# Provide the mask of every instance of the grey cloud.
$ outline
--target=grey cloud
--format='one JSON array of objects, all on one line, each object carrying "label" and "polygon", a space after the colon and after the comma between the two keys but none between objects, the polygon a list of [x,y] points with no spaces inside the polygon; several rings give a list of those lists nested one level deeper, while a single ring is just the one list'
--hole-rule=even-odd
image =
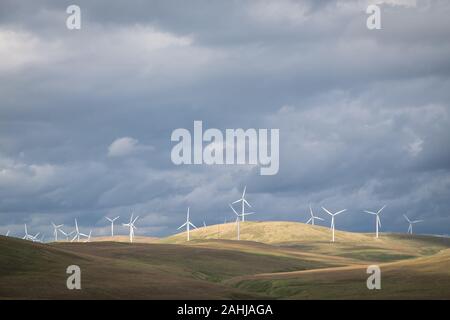
[{"label": "grey cloud", "polygon": [[[70,225],[77,216],[83,228],[94,228],[95,232],[106,234],[104,215],[115,214],[125,219],[133,209],[141,216],[139,234],[165,235],[174,231],[190,205],[195,223],[217,223],[233,216],[226,204],[237,198],[244,185],[248,185],[249,197],[260,219],[304,220],[310,202],[316,211],[323,205],[337,210],[348,206],[349,212],[337,222],[339,227],[361,231],[371,231],[369,218],[358,212],[388,203],[384,226],[387,230],[404,231],[403,213],[428,220],[421,228],[423,232],[448,233],[449,211],[449,122],[449,22],[445,14],[450,5],[444,1],[418,1],[416,8],[383,4],[383,30],[372,32],[365,28],[365,1],[129,1],[125,2],[81,1],[83,24],[79,33],[65,30],[65,9],[69,2],[41,1],[3,1],[0,5],[0,166],[0,232],[7,227],[20,235],[25,221],[34,229],[44,232],[52,220]],[[176,167],[170,161],[170,134],[174,128],[191,128],[194,120],[203,120],[208,128],[280,128],[280,173],[272,177],[260,177],[257,170],[244,167]],[[121,157],[108,157],[108,146],[120,137],[132,137],[144,148]]]}]

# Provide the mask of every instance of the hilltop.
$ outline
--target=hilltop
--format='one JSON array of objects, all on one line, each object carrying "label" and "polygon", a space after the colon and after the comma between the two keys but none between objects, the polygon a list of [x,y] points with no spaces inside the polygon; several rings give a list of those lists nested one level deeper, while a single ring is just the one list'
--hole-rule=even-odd
[{"label": "hilltop", "polygon": [[[126,236],[95,238],[90,243],[61,242],[46,244],[34,243],[10,237],[0,237],[0,298],[76,299],[228,299],[283,298],[295,299],[322,298],[450,298],[450,238],[400,234],[381,234],[378,240],[371,234],[365,234],[337,231],[335,244],[330,242],[329,228],[292,222],[246,222],[241,224],[241,241],[235,241],[236,232],[234,223],[199,228],[191,233],[191,241],[187,242],[185,232],[161,239],[136,236],[134,243],[130,244]],[[375,292],[365,288],[366,267],[371,264],[379,264],[383,271],[382,290]],[[81,291],[69,291],[65,286],[66,277],[65,268],[72,263],[81,266],[83,277]]]}]

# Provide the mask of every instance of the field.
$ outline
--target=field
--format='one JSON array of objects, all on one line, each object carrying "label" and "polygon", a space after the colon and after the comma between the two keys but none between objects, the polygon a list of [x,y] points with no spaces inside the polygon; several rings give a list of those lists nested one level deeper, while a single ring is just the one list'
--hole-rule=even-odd
[{"label": "field", "polygon": [[[62,242],[41,244],[8,237],[0,237],[0,299],[238,299],[450,299],[450,239],[441,237],[394,234],[381,234],[381,239],[374,239],[373,235],[338,231],[335,243],[330,243],[330,232],[327,228],[290,222],[246,222],[241,224],[241,241],[235,241],[236,233],[234,223],[206,227],[195,230],[191,233],[191,241],[186,243],[186,234],[182,233],[162,239],[142,237],[137,237],[134,244],[127,243],[127,237],[117,237],[93,238],[91,243],[72,243]],[[366,286],[366,267],[372,263],[381,267],[382,290],[368,290]],[[79,265],[82,271],[82,290],[67,290],[66,285],[66,268],[70,265]]]}]

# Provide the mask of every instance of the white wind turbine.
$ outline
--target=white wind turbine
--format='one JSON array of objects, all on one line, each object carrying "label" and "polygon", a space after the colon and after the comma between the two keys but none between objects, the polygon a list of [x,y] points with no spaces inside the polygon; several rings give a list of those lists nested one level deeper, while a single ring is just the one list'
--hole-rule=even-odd
[{"label": "white wind turbine", "polygon": [[27,240],[34,241],[32,242],[36,241],[36,239],[39,234],[38,232],[35,236],[33,236],[29,234],[28,233],[27,226],[25,223],[25,234],[23,238],[21,239]]},{"label": "white wind turbine", "polygon": [[405,214],[404,216],[407,221],[408,221],[409,225],[408,229],[408,233],[411,234],[413,233],[413,224],[421,222],[423,222],[423,220],[415,220],[411,221]]},{"label": "white wind turbine", "polygon": [[233,211],[237,217],[236,219],[237,233],[237,240],[240,240],[240,217],[241,219],[242,215],[238,214],[235,210],[231,204],[229,205],[230,207]]},{"label": "white wind turbine", "polygon": [[10,231],[9,229],[5,235],[7,238],[9,235]]},{"label": "white wind turbine", "polygon": [[80,236],[87,237],[89,236],[85,234],[80,232],[79,229],[77,222],[77,219],[75,219],[75,228],[74,233],[75,231],[75,235],[72,239],[71,242],[75,241],[76,238],[78,243],[80,240]]},{"label": "white wind turbine", "polygon": [[190,208],[188,207],[187,211],[187,215],[186,222],[179,227],[178,227],[177,231],[185,226],[186,226],[187,234],[187,241],[190,241],[190,226],[191,226],[197,229],[197,227],[195,225],[190,222]]},{"label": "white wind turbine", "polygon": [[38,233],[34,238],[35,238],[34,241],[34,242],[43,243],[44,241],[45,235],[43,234],[40,239],[37,239],[37,237]]},{"label": "white wind turbine", "polygon": [[[245,210],[245,205],[249,206],[247,207],[251,207],[251,206],[247,200],[245,199],[246,187],[245,185],[243,192],[242,197],[239,199],[233,202],[232,204],[236,204],[240,202],[241,202],[241,213],[240,215],[242,219],[242,222],[245,222],[245,216],[248,215],[254,214],[254,212],[250,212],[246,213]],[[234,212],[234,209],[233,210]]]},{"label": "white wind turbine", "polygon": [[335,242],[335,228],[334,217],[339,214],[346,211],[348,209],[344,209],[334,213],[332,213],[328,210],[326,208],[322,207],[322,209],[328,213],[331,217],[331,221],[332,237],[332,242]]},{"label": "white wind turbine", "polygon": [[90,230],[89,235],[88,235],[86,240],[83,242],[90,242],[92,231],[93,230]]},{"label": "white wind turbine", "polygon": [[111,237],[115,236],[114,235],[114,221],[118,219],[121,216],[118,216],[114,218],[105,217],[107,220],[111,222]]},{"label": "white wind turbine", "polygon": [[69,233],[67,233],[61,229],[58,230],[66,237],[66,241],[69,241],[69,237],[75,232],[74,230]]},{"label": "white wind turbine", "polygon": [[379,227],[381,227],[381,221],[379,215],[381,212],[386,206],[385,204],[383,207],[376,212],[369,211],[365,210],[364,212],[371,214],[376,216],[376,238],[379,238]]},{"label": "white wind turbine", "polygon": [[124,226],[129,227],[130,231],[129,232],[130,241],[131,243],[133,242],[134,234],[134,230],[138,228],[133,224],[137,221],[137,219],[140,217],[138,216],[133,219],[133,214],[132,212],[129,223],[125,224],[121,224]]},{"label": "white wind turbine", "polygon": [[64,224],[59,225],[55,225],[52,221],[51,223],[54,229],[54,236],[55,242],[58,241],[58,231],[62,231],[60,229],[63,225]]},{"label": "white wind turbine", "polygon": [[311,223],[311,225],[315,225],[314,220],[315,222],[315,218],[316,219],[323,221],[324,221],[324,219],[316,216],[314,216],[311,206],[311,205],[309,206],[310,212],[310,216],[311,216],[309,220],[305,223],[307,224]]}]

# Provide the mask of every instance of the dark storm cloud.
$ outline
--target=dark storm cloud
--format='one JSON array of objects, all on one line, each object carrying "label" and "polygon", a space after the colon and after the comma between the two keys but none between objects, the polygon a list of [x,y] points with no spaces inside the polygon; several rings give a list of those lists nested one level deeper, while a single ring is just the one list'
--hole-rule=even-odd
[{"label": "dark storm cloud", "polygon": [[[69,32],[65,27],[65,8],[72,2],[56,1],[1,1],[0,9],[0,226],[20,234],[24,222],[45,233],[50,221],[70,224],[76,216],[84,228],[96,227],[96,232],[106,234],[104,215],[120,215],[125,220],[132,210],[143,217],[139,233],[160,235],[172,233],[190,205],[195,222],[218,223],[231,216],[227,204],[236,198],[244,185],[248,185],[249,197],[260,219],[304,220],[309,202],[318,210],[323,205],[335,210],[347,207],[350,211],[337,222],[342,229],[370,231],[370,218],[358,213],[364,209],[374,209],[388,204],[382,226],[386,230],[404,231],[403,213],[426,219],[421,232],[448,233],[450,177],[449,125],[450,23],[446,14],[450,7],[446,1],[417,1],[417,6],[404,6],[407,1],[393,0],[382,4],[382,31],[369,31],[365,26],[367,1],[77,1],[82,10],[82,30]],[[173,129],[181,127],[192,129],[193,120],[203,120],[206,127],[225,128],[280,128],[280,173],[275,176],[259,176],[257,168],[241,167],[175,167],[170,160],[170,135]]]}]

